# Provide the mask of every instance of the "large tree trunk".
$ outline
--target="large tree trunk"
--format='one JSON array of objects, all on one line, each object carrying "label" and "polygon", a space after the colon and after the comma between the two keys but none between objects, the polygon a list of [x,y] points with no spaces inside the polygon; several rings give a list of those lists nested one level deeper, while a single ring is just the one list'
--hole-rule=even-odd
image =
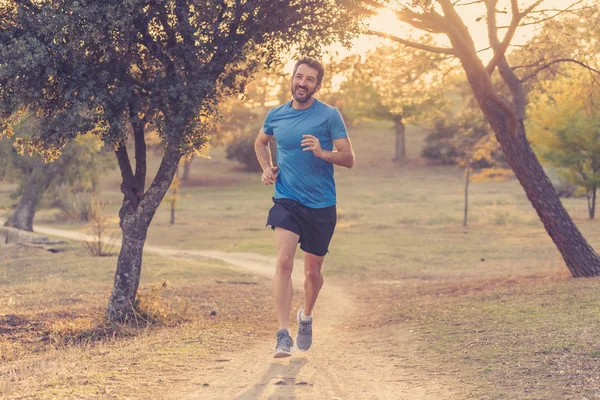
[{"label": "large tree trunk", "polygon": [[149,226],[155,213],[163,199],[177,170],[181,155],[176,144],[165,152],[161,166],[151,186],[139,201],[136,201],[135,195],[126,184],[122,186],[125,197],[120,213],[120,223],[123,235],[121,248],[118,259],[113,290],[110,297],[106,313],[107,318],[114,321],[122,321],[131,320],[135,312],[134,307],[141,274],[143,249]]},{"label": "large tree trunk", "polygon": [[122,182],[121,189],[124,195],[123,203],[119,213],[120,219],[120,226],[123,234],[122,245],[118,258],[113,290],[110,297],[106,312],[106,318],[113,321],[122,321],[132,320],[135,316],[135,302],[141,274],[143,250],[149,226],[155,213],[168,190],[172,180],[177,171],[182,154],[179,149],[179,143],[175,140],[169,143],[166,149],[159,169],[149,189],[144,194],[144,186],[146,171],[146,151],[144,139],[144,123],[132,116],[136,149],[136,169],[135,176],[131,167],[126,147],[122,145],[116,150],[116,154],[122,174]]},{"label": "large tree trunk", "polygon": [[107,310],[107,318],[113,321],[119,321],[123,322],[134,319],[135,309],[135,301],[141,275],[143,249],[146,237],[148,226],[144,227],[132,221],[130,225],[138,225],[137,229],[128,228],[122,230],[123,235],[121,248],[118,258],[113,290],[111,294]]},{"label": "large tree trunk", "polygon": [[481,63],[475,63],[464,58],[462,62],[474,94],[483,112],[495,133],[507,160],[548,233],[557,247],[573,277],[594,276],[600,275],[600,257],[587,242],[565,209],[532,149],[526,137],[523,121],[524,117],[526,100],[520,81],[509,68],[505,60],[499,66],[502,77],[513,93],[513,104],[509,103],[498,95],[492,85],[489,75]]},{"label": "large tree trunk", "polygon": [[395,148],[395,152],[393,160],[395,162],[400,162],[406,160],[405,132],[405,125],[403,122],[403,117],[400,115],[396,115],[394,118],[394,122],[396,135]]},{"label": "large tree trunk", "polygon": [[36,210],[44,194],[51,184],[56,176],[62,171],[62,167],[66,164],[65,160],[59,159],[51,163],[45,163],[42,161],[33,169],[31,174],[25,185],[22,195],[14,211],[3,225],[29,231],[33,231],[33,221]]}]

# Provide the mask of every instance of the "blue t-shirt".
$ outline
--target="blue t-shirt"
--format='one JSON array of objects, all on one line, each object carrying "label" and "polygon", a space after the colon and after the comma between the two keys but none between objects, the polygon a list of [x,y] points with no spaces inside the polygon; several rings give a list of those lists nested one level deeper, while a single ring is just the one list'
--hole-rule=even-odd
[{"label": "blue t-shirt", "polygon": [[275,137],[277,144],[277,163],[280,169],[275,185],[275,198],[286,198],[294,200],[310,208],[321,208],[336,205],[336,193],[333,164],[315,156],[312,151],[303,151],[301,144],[304,135],[309,134],[318,138],[322,149],[332,151],[334,139],[344,138],[348,137],[347,131],[338,108],[337,109],[315,99],[309,108],[301,110],[293,109],[291,101],[273,109],[267,114],[263,126],[264,133]]}]

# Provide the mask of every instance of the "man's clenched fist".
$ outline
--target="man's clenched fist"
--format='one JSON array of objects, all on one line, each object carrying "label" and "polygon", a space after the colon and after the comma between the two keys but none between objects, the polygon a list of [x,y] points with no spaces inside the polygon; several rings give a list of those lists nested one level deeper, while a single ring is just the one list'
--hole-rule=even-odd
[{"label": "man's clenched fist", "polygon": [[269,185],[273,184],[276,180],[279,171],[279,167],[267,167],[263,172],[262,177],[262,181],[265,185]]}]

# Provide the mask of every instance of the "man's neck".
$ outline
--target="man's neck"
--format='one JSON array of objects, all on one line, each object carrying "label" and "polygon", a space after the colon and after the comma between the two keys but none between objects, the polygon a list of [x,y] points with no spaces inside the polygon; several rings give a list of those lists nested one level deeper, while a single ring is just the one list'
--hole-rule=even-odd
[{"label": "man's neck", "polygon": [[309,100],[303,103],[301,103],[295,100],[292,100],[292,108],[299,110],[307,109],[307,108],[311,107],[315,99],[314,97],[311,97]]}]

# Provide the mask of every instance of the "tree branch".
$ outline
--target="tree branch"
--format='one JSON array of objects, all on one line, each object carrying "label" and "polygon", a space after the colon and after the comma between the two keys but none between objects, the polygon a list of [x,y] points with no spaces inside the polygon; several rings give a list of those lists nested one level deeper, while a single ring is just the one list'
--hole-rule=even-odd
[{"label": "tree branch", "polygon": [[163,7],[159,7],[158,18],[167,36],[167,47],[172,48],[176,45],[177,41],[175,32],[169,23],[168,18],[167,10]]},{"label": "tree branch", "polygon": [[195,48],[195,43],[194,30],[189,20],[189,6],[187,2],[180,0],[176,0],[175,13],[178,23],[180,26],[180,32],[183,38],[185,44],[191,48]]},{"label": "tree branch", "polygon": [[[532,73],[522,78],[521,81],[525,82],[533,78],[543,70],[546,69],[555,64],[563,62],[568,62],[577,64],[589,70],[590,71],[600,75],[600,71],[578,60],[573,59],[569,58],[563,58],[554,60],[540,66]],[[517,66],[511,68],[514,70],[524,68],[529,68],[534,66],[537,64],[532,64],[524,66]]]},{"label": "tree branch", "polygon": [[[555,12],[555,14],[544,18],[538,19],[534,19],[530,22],[524,23],[520,23],[519,27],[529,26],[539,24],[553,19],[563,14],[568,12],[575,13],[577,12],[595,8],[598,6],[585,6],[581,8],[577,9],[572,9],[576,6],[582,3],[584,0],[580,0],[571,5],[565,9],[552,9],[536,10],[532,10],[529,14],[545,13],[550,12]],[[498,29],[506,29],[510,26],[499,26]]]},{"label": "tree branch", "polygon": [[144,193],[138,212],[141,217],[148,220],[151,220],[156,210],[162,201],[165,194],[168,190],[179,165],[179,162],[183,154],[180,149],[180,142],[175,140],[168,143],[160,165],[154,179],[146,193]]},{"label": "tree branch", "polygon": [[444,24],[445,24],[449,27],[445,32],[453,44],[455,51],[471,59],[477,58],[476,55],[476,48],[469,30],[460,16],[456,11],[453,4],[448,0],[437,0],[440,5],[441,5],[444,12],[444,17],[440,17]]},{"label": "tree branch", "polygon": [[[511,0],[512,19],[507,32],[502,42],[496,46],[491,43],[494,50],[494,55],[486,67],[487,72],[491,74],[501,61],[515,34],[521,20],[527,15],[536,7],[545,0],[537,0],[522,12],[519,11],[518,0]],[[489,6],[490,2],[486,0],[486,6],[488,9],[488,17],[489,19],[490,8]],[[496,27],[495,20],[495,6],[494,9],[494,27]],[[497,32],[493,34],[497,36]]]},{"label": "tree branch", "polygon": [[497,0],[486,0],[485,3],[487,14],[488,38],[491,48],[495,50],[499,46],[498,31],[496,20],[496,10]]},{"label": "tree branch", "polygon": [[365,33],[369,35],[376,36],[388,39],[402,44],[406,46],[419,49],[430,52],[441,54],[445,54],[449,55],[456,56],[456,53],[450,48],[435,47],[409,41],[390,34],[385,33],[372,30],[367,30]]},{"label": "tree branch", "polygon": [[126,147],[124,143],[121,143],[115,151],[122,177],[121,190],[124,196],[123,203],[119,213],[121,225],[125,219],[136,210],[140,202],[142,194],[138,193],[135,178],[131,166],[130,161]]},{"label": "tree branch", "polygon": [[138,193],[143,194],[145,190],[145,184],[147,164],[146,159],[147,154],[146,145],[144,134],[145,130],[145,121],[138,117],[136,107],[130,107],[130,121],[132,125],[135,144],[135,152],[136,166],[134,178]]},{"label": "tree branch", "polygon": [[442,33],[446,32],[445,22],[441,16],[435,12],[431,12],[427,14],[419,14],[406,8],[401,11],[395,11],[395,15],[399,20],[409,24],[417,28],[428,32],[437,33]]}]

